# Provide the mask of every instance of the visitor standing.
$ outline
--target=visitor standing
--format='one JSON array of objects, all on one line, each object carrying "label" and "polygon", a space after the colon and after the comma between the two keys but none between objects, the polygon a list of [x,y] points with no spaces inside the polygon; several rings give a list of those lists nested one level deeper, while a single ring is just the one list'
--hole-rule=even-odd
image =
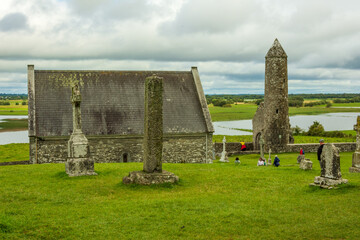
[{"label": "visitor standing", "polygon": [[317,155],[318,159],[321,169],[323,168],[321,161],[321,156],[324,145],[324,140],[322,139],[320,139],[320,145],[317,151]]}]

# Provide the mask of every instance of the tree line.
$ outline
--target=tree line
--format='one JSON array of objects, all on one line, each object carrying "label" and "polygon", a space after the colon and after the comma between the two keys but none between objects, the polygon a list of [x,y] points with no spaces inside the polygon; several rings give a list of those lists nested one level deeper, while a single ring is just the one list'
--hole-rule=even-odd
[{"label": "tree line", "polygon": [[[290,107],[310,107],[318,105],[326,105],[326,107],[329,107],[333,104],[325,99],[333,99],[333,103],[343,103],[360,102],[360,94],[346,93],[341,94],[289,94],[288,103]],[[206,99],[208,104],[212,104],[215,106],[226,107],[238,102],[252,102],[258,105],[264,101],[264,94],[240,94],[236,95],[226,94],[220,95],[215,95],[206,95]],[[321,99],[318,101],[313,101],[304,103],[304,99]]]}]

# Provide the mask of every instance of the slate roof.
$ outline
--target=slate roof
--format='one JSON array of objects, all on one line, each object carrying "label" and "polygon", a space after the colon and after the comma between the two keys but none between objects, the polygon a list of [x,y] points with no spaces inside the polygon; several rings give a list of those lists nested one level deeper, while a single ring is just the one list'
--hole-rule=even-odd
[{"label": "slate roof", "polygon": [[197,133],[212,132],[213,130],[207,126],[200,99],[192,71],[60,71],[34,70],[34,99],[28,101],[34,101],[35,125],[35,134],[40,137],[53,136],[66,136],[71,134],[72,126],[71,81],[79,81],[82,98],[81,106],[82,120],[82,129],[85,135],[142,135],[144,131],[144,86],[145,78],[154,74],[164,78],[163,112],[164,134],[181,133]]}]

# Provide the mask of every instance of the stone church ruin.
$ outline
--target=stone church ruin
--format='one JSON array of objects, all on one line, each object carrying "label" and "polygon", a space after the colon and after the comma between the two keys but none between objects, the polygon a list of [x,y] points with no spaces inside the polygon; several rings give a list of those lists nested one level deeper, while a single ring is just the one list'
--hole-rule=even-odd
[{"label": "stone church ruin", "polygon": [[163,152],[162,161],[177,163],[206,163],[211,161],[213,148],[212,135],[214,131],[197,68],[192,66],[191,71],[89,71],[35,70],[33,65],[28,65],[28,71],[29,121],[30,163],[41,163],[64,162],[68,156],[68,141],[73,129],[72,104],[70,100],[71,96],[71,86],[78,83],[81,94],[81,108],[82,130],[88,140],[90,152],[90,158],[96,162],[143,162],[144,110],[144,87],[145,79],[155,74],[163,79]]},{"label": "stone church ruin", "polygon": [[286,151],[287,145],[288,144],[293,142],[290,130],[288,103],[288,85],[287,62],[287,56],[279,41],[275,39],[274,43],[267,53],[265,59],[265,85],[264,102],[260,104],[256,112],[252,121],[253,127],[253,137],[254,149],[259,150],[260,148],[260,139],[263,138],[265,151],[270,149],[274,152],[281,152]]}]

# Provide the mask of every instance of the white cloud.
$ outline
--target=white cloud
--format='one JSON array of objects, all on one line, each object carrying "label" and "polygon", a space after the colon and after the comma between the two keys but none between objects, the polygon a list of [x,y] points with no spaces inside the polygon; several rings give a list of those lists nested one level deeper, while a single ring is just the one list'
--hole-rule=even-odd
[{"label": "white cloud", "polygon": [[[0,79],[0,92],[9,91],[10,77],[22,81],[18,88],[18,92],[26,92],[26,65],[33,62],[38,69],[120,69],[189,70],[192,65],[198,66],[206,93],[262,93],[264,82],[264,56],[277,36],[288,55],[289,69],[289,92],[314,91],[336,91],[353,92],[359,91],[356,81],[360,79],[360,47],[359,10],[360,2],[353,0],[344,2],[333,0],[296,0],[292,1],[280,0],[225,0],[221,1],[209,0],[125,0],[119,1],[99,0],[4,0],[0,12],[0,71],[2,75]],[[5,21],[11,15],[16,13],[17,19],[12,25],[6,25],[1,32],[1,21]],[[313,83],[320,84],[323,88],[311,87]],[[339,81],[335,88],[331,81]],[[298,79],[303,82],[297,84]]]}]

